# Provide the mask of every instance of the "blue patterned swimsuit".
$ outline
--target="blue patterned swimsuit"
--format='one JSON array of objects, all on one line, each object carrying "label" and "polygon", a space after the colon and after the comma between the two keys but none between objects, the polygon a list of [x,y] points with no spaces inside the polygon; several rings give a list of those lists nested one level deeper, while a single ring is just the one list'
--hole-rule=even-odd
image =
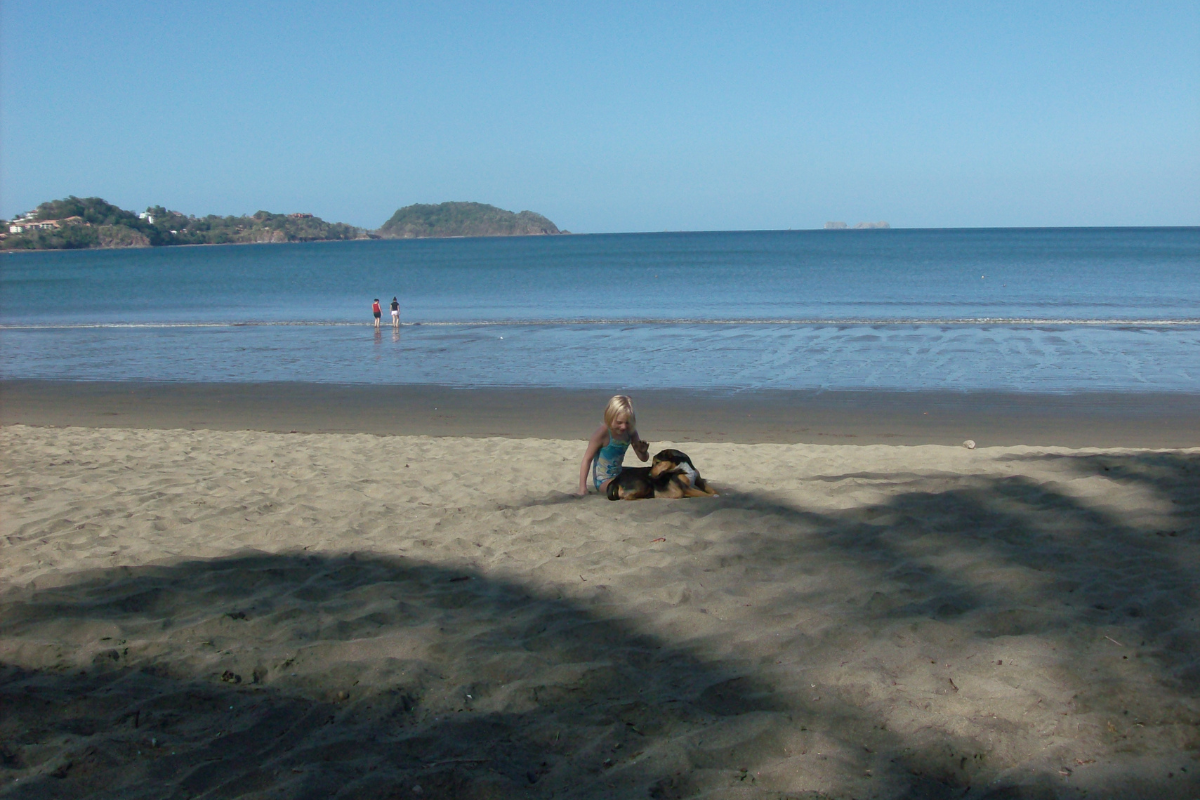
[{"label": "blue patterned swimsuit", "polygon": [[630,440],[619,440],[614,438],[610,432],[608,436],[608,443],[600,449],[593,463],[593,481],[595,488],[599,491],[604,481],[614,478],[620,473],[625,453],[630,444]]}]

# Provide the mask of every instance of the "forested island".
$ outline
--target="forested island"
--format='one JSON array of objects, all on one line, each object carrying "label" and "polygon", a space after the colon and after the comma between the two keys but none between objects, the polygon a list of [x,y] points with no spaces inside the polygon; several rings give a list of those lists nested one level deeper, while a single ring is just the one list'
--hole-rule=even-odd
[{"label": "forested island", "polygon": [[0,249],[14,250],[80,249],[212,244],[306,242],[377,238],[417,238],[564,234],[546,217],[529,211],[515,213],[482,203],[452,202],[430,205],[412,205],[398,210],[377,232],[342,223],[329,223],[309,213],[279,214],[261,211],[249,216],[186,215],[156,205],[141,213],[124,210],[101,199],[73,197],[42,203],[33,211],[0,225]]},{"label": "forested island", "polygon": [[547,235],[565,233],[546,217],[530,211],[515,213],[485,204],[470,202],[448,202],[439,204],[416,204],[399,209],[377,232],[381,238],[411,238]]}]

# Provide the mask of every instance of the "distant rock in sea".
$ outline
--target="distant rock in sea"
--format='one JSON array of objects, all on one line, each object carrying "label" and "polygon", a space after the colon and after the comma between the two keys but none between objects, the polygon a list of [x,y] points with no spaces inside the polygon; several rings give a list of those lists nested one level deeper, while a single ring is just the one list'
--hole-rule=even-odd
[{"label": "distant rock in sea", "polygon": [[516,213],[485,204],[470,202],[447,202],[438,204],[415,204],[400,209],[375,233],[382,238],[427,238],[541,235],[553,235],[565,233],[546,217],[530,211]]},{"label": "distant rock in sea", "polygon": [[[859,230],[872,229],[890,229],[890,224],[884,220],[877,222],[860,222],[853,226],[853,229]],[[847,230],[851,228],[844,222],[838,221],[830,221],[825,223],[824,228],[827,230]]]}]

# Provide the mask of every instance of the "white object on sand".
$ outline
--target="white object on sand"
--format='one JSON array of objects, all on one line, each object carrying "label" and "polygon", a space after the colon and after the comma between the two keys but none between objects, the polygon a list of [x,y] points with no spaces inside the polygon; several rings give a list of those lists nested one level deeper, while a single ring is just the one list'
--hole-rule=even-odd
[{"label": "white object on sand", "polygon": [[975,449],[976,445],[975,441],[968,439],[963,442],[963,446],[968,449]]}]

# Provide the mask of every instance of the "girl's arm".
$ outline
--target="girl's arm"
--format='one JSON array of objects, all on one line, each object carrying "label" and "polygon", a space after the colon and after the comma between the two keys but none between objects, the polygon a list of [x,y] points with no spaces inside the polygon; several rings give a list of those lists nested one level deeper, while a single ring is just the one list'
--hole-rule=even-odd
[{"label": "girl's arm", "polygon": [[608,432],[606,426],[600,426],[590,438],[581,463],[577,495],[586,496],[587,492],[587,480],[591,466],[603,444]]},{"label": "girl's arm", "polygon": [[635,429],[631,434],[630,441],[636,453],[641,461],[645,461],[649,460],[649,444],[642,439]]}]

